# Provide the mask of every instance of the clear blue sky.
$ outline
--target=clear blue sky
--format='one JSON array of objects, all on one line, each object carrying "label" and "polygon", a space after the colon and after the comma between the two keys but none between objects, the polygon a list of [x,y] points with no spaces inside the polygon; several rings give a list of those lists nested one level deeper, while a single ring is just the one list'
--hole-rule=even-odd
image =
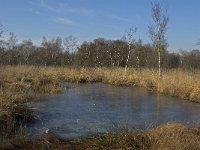
[{"label": "clear blue sky", "polygon": [[[20,40],[25,39],[32,39],[33,42],[37,43],[41,42],[43,35],[49,38],[57,36],[65,37],[71,35],[75,36],[80,42],[86,40],[91,40],[98,37],[103,37],[109,39],[118,39],[122,37],[130,27],[137,27],[138,30],[135,36],[136,39],[141,38],[145,43],[150,41],[148,34],[148,25],[152,23],[151,14],[151,0],[1,0],[0,9],[0,23],[3,24],[4,28],[10,32],[14,32]],[[200,38],[200,0],[160,0],[161,3],[168,8],[169,22],[167,35],[169,44],[169,49],[175,50],[176,49],[196,49],[200,47],[195,44]]]}]

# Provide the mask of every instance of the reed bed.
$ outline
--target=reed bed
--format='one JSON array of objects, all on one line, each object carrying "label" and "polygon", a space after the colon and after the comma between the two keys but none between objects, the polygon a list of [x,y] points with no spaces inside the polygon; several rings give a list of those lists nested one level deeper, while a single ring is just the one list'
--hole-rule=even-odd
[{"label": "reed bed", "polygon": [[200,70],[196,70],[192,71],[178,69],[174,70],[164,70],[160,79],[158,76],[158,71],[151,69],[144,69],[138,70],[130,68],[128,69],[127,73],[124,72],[124,68],[49,68],[45,71],[48,72],[48,76],[51,76],[59,80],[70,82],[74,82],[78,83],[83,82],[101,82],[116,85],[138,86],[146,88],[152,91],[185,99],[197,102],[200,102]]},{"label": "reed bed", "polygon": [[181,150],[196,150],[200,149],[200,127],[187,127],[181,124],[175,123],[168,123],[157,127],[145,130],[146,131],[131,130],[125,131],[121,131],[117,133],[112,133],[99,135],[83,138],[72,140],[64,140],[55,135],[51,133],[45,134],[39,139],[35,141],[26,141],[22,140],[14,144],[23,149],[28,149],[33,150],[38,149],[51,149],[58,150],[62,149],[71,150],[125,150]]},{"label": "reed bed", "polygon": [[[70,67],[66,68],[62,67],[48,67],[26,66],[1,66],[0,69],[0,141],[3,138],[13,139],[13,134],[15,138],[23,126],[28,121],[33,121],[35,112],[25,106],[24,103],[35,100],[39,96],[46,94],[53,94],[62,92],[63,90],[62,82],[73,82],[77,83],[92,82],[101,82],[116,85],[139,86],[155,92],[178,97],[184,99],[196,102],[200,102],[200,70],[195,70],[191,71],[178,69],[174,70],[163,70],[161,79],[158,77],[158,73],[156,70],[148,69],[137,70],[129,67],[125,74],[124,68],[74,68]],[[158,138],[157,136],[165,138],[164,132],[161,134],[156,132],[161,128],[157,128],[151,131],[138,134],[141,139],[145,139],[150,136],[154,139]],[[184,134],[184,138],[192,138],[193,135],[195,139],[200,139],[194,136],[193,130],[199,132],[199,128],[190,129],[181,126],[180,128],[185,130],[184,132],[191,132],[192,136],[188,133],[188,135]],[[164,128],[168,134],[179,134],[176,136],[182,136],[182,129],[180,134],[170,128]],[[122,138],[117,139],[117,135],[104,137],[109,141],[114,142]],[[155,142],[160,146],[159,139]],[[153,136],[152,132],[157,133]],[[125,144],[131,144],[126,141]],[[165,147],[158,147],[161,149]],[[144,141],[148,143],[150,141]],[[151,139],[150,142],[152,144]]]},{"label": "reed bed", "polygon": [[1,71],[0,72],[0,148],[7,144],[11,138],[17,134],[19,134],[25,123],[33,121],[35,116],[34,111],[29,108],[24,104],[30,101],[35,99],[39,96],[43,94],[48,93],[48,94],[61,92],[63,89],[58,80],[51,77],[51,78],[46,75],[43,70],[35,67],[24,67],[26,66],[14,67],[9,66],[5,67],[0,67]]}]

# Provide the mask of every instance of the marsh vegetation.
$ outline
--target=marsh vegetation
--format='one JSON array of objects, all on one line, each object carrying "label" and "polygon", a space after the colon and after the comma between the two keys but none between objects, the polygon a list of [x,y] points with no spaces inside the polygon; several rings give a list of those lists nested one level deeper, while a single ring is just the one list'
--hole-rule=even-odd
[{"label": "marsh vegetation", "polygon": [[[16,135],[21,134],[21,136],[25,138],[22,131],[23,127],[27,121],[33,121],[35,116],[34,111],[27,107],[23,104],[31,101],[36,100],[44,94],[52,94],[59,93],[63,91],[63,85],[61,84],[63,81],[70,82],[78,83],[87,82],[101,82],[109,84],[117,85],[138,86],[144,87],[152,91],[170,95],[193,101],[198,102],[200,101],[200,83],[199,79],[200,75],[198,70],[191,72],[184,70],[167,70],[163,71],[163,75],[162,80],[156,75],[159,73],[153,71],[149,69],[145,69],[139,70],[129,68],[125,74],[124,68],[78,68],[48,67],[24,66],[2,66],[0,70],[3,70],[0,75],[1,77],[1,93],[0,98],[1,102],[0,109],[1,133],[1,137],[6,143],[16,138]],[[193,130],[186,127],[183,128],[188,132]],[[168,132],[172,132],[170,128]],[[1,144],[6,145],[5,142]],[[196,131],[199,128],[195,128]],[[194,138],[199,138],[198,136]],[[114,140],[113,138],[110,139]]]},{"label": "marsh vegetation", "polygon": [[169,123],[141,131],[134,129],[105,134],[70,140],[63,139],[52,133],[46,133],[37,139],[29,139],[25,133],[24,128],[28,122],[33,122],[37,117],[36,111],[28,107],[27,103],[35,101],[46,95],[62,93],[65,89],[64,82],[80,83],[95,82],[100,82],[120,86],[132,86],[145,88],[151,92],[180,98],[184,100],[200,103],[200,51],[196,49],[189,51],[184,51],[170,52],[167,48],[168,44],[166,34],[169,17],[158,2],[152,3],[152,17],[153,23],[149,26],[148,30],[152,43],[145,43],[140,39],[134,39],[139,28],[131,28],[124,37],[117,40],[112,40],[101,38],[94,39],[93,41],[85,41],[78,45],[77,39],[72,36],[68,36],[64,38],[58,37],[50,39],[44,37],[40,45],[34,45],[31,40],[24,40],[20,42],[12,31],[5,39],[4,36],[4,26],[0,25],[0,148],[3,149],[200,149],[200,130],[199,125],[184,126],[183,124],[173,123]]}]

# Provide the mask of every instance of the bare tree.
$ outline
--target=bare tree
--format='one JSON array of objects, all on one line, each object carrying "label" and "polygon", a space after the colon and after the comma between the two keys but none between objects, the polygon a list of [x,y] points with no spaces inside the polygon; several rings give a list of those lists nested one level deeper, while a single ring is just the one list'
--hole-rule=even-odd
[{"label": "bare tree", "polygon": [[42,45],[44,53],[45,59],[45,64],[44,62],[45,67],[47,65],[57,65],[57,60],[62,49],[62,39],[60,37],[49,39],[51,40],[47,40],[46,37],[43,37],[43,41],[41,45]]},{"label": "bare tree", "polygon": [[132,29],[134,28],[130,28],[128,32],[127,33],[127,38],[126,38],[128,45],[128,53],[125,66],[125,74],[127,71],[127,69],[130,56],[131,52],[131,44],[133,40],[134,42],[133,35],[137,30],[137,28]]},{"label": "bare tree", "polygon": [[9,35],[8,44],[8,48],[9,50],[13,50],[13,49],[16,45],[17,41],[17,37],[16,36],[13,32],[10,32]]},{"label": "bare tree", "polygon": [[[70,35],[70,36],[64,38],[63,43],[65,54],[70,55],[70,54],[74,54],[77,50],[78,46],[78,40],[74,37]],[[69,57],[69,56],[66,58],[69,65],[70,64],[73,62],[73,57]],[[64,58],[62,58],[61,60],[63,63],[64,59]]]},{"label": "bare tree", "polygon": [[78,46],[78,44],[77,46],[78,40],[74,37],[70,35],[71,36],[69,36],[65,38],[64,38],[63,42],[64,46],[64,50],[70,52],[68,53],[72,53],[76,51]]},{"label": "bare tree", "polygon": [[3,44],[4,42],[2,38],[2,35],[4,31],[3,26],[4,25],[0,24],[0,50],[3,46]]},{"label": "bare tree", "polygon": [[160,3],[159,2],[156,2],[152,3],[152,16],[154,23],[154,25],[151,25],[149,28],[149,33],[154,46],[155,50],[158,54],[158,63],[159,73],[159,77],[161,77],[161,53],[165,51],[167,44],[167,40],[165,36],[166,34],[167,26],[169,18],[168,17],[166,14],[167,10],[165,11],[163,11]]},{"label": "bare tree", "polygon": [[[23,40],[18,46],[17,48],[19,53],[20,60],[19,64],[20,62],[20,66],[23,62],[23,64],[28,64],[29,58],[31,55],[34,49],[34,48],[33,44],[31,40]],[[19,58],[18,59],[19,61]]]},{"label": "bare tree", "polygon": [[142,45],[142,40],[140,39],[136,42],[135,46],[136,44],[136,65],[137,69],[140,69],[140,53]]}]

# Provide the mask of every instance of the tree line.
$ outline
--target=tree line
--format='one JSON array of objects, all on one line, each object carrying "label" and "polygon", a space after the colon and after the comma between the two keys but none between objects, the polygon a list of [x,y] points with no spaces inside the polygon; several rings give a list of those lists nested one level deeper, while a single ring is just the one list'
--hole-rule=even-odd
[{"label": "tree line", "polygon": [[[158,64],[157,57],[158,59],[158,54],[155,50],[153,45],[143,43],[141,39],[136,41],[132,41],[129,48],[129,44],[126,39],[113,40],[109,40],[102,38],[95,39],[91,42],[84,42],[78,46],[77,41],[74,37],[70,36],[63,39],[59,37],[48,40],[44,37],[42,42],[40,46],[36,46],[29,40],[25,40],[17,44],[17,39],[12,32],[9,38],[7,41],[1,41],[0,50],[0,65],[30,65],[53,66],[69,66],[92,67],[125,67],[127,62],[127,56],[129,55],[128,67],[141,68],[157,68]],[[161,52],[161,64],[162,68],[178,68],[195,69],[200,68],[200,50],[184,51],[180,51],[177,53],[171,53],[166,50]]]},{"label": "tree line", "polygon": [[149,26],[149,31],[152,42],[152,44],[143,43],[142,39],[134,40],[134,33],[138,30],[131,28],[127,35],[120,39],[116,40],[110,40],[102,38],[95,39],[92,41],[86,41],[79,45],[77,39],[72,36],[70,36],[63,38],[58,37],[50,39],[45,38],[44,36],[40,46],[35,46],[31,40],[24,40],[19,43],[17,37],[12,33],[9,34],[9,37],[6,41],[3,37],[3,27],[4,26],[0,25],[0,65],[28,65],[51,66],[69,66],[92,67],[124,67],[126,72],[127,67],[142,68],[159,68],[159,76],[161,75],[160,68],[173,68],[196,69],[200,69],[200,50],[185,51],[181,51],[174,53],[170,53],[167,49],[167,41],[165,35],[167,27],[168,19],[167,15],[163,12],[160,3],[152,3],[152,16],[154,23],[153,25]]}]

